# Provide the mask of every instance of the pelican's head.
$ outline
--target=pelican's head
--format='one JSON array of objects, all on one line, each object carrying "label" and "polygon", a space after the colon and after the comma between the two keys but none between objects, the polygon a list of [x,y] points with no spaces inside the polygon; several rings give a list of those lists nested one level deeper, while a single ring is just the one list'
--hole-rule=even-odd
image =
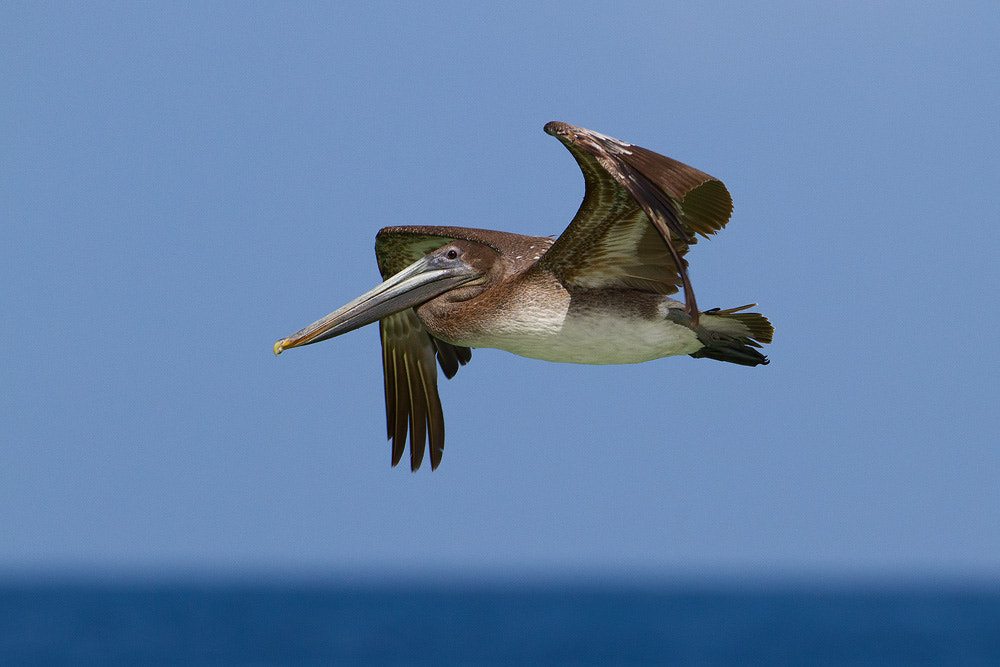
[{"label": "pelican's head", "polygon": [[461,241],[453,241],[430,253],[386,280],[378,286],[330,314],[299,331],[274,343],[274,351],[276,355],[287,349],[319,342],[375,322],[383,318],[406,309],[418,306],[461,286],[484,282],[491,263],[486,253],[497,254],[480,244]]}]

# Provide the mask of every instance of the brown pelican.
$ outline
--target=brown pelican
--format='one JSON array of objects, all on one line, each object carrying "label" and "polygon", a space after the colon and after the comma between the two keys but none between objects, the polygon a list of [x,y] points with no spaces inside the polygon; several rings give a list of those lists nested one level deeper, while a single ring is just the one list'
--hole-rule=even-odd
[{"label": "brown pelican", "polygon": [[[392,443],[392,466],[400,461],[409,432],[411,470],[419,469],[428,443],[432,469],[440,465],[444,444],[444,420],[437,389],[436,360],[449,379],[471,358],[471,347],[497,348],[530,358],[581,364],[625,364],[684,354],[752,366],[769,362],[756,348],[772,340],[773,328],[764,315],[742,312],[755,305],[698,311],[684,256],[700,235],[706,238],[726,226],[732,211],[731,197],[721,181],[677,161],[598,133],[555,121],[544,127],[570,150],[582,170],[586,187],[583,202],[567,229],[556,239],[461,227],[405,226],[383,228],[376,236],[375,253],[384,282],[333,313],[274,344],[274,352],[318,342],[378,321],[381,334],[388,436]],[[684,303],[667,296],[683,290]]]}]

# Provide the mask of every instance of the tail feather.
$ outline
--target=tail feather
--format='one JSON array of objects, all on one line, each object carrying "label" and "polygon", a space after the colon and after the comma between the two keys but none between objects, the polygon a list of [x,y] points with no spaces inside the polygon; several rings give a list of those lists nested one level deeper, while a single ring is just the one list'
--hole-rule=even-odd
[{"label": "tail feather", "polygon": [[772,342],[774,329],[768,319],[761,314],[741,312],[758,304],[751,304],[723,310],[718,308],[702,312],[696,334],[705,347],[689,355],[695,358],[709,358],[748,366],[765,365],[769,363],[768,358],[755,349]]}]

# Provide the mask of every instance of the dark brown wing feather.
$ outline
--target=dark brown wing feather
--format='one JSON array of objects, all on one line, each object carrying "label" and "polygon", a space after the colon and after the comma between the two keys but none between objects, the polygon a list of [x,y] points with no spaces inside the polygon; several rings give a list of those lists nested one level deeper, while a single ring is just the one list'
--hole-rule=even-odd
[{"label": "dark brown wing feather", "polygon": [[[440,464],[444,445],[444,419],[437,388],[437,375],[435,365],[436,341],[428,334],[412,308],[385,318],[379,322],[382,345],[388,439],[392,440],[392,466],[401,460],[409,431],[410,437],[410,468],[415,471],[419,468],[423,459],[426,444],[429,448],[432,470]],[[456,366],[462,357],[456,356]]]},{"label": "dark brown wing feather", "polygon": [[677,161],[601,134],[563,123],[553,122],[545,125],[545,131],[559,139],[573,154],[584,175],[586,187],[584,199],[574,219],[539,263],[567,283],[597,287],[620,286],[671,294],[683,286],[689,311],[698,312],[683,257],[698,235],[707,237],[723,228],[731,215],[732,201],[722,181]]}]

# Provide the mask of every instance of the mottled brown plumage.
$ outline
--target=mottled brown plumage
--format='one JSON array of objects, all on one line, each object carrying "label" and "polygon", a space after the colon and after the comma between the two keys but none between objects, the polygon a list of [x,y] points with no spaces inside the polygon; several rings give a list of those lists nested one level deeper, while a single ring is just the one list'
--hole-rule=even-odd
[{"label": "mottled brown plumage", "polygon": [[[444,420],[437,389],[435,359],[449,379],[471,358],[471,346],[498,347],[524,356],[579,363],[629,363],[678,353],[751,365],[768,363],[754,348],[771,341],[772,327],[763,315],[740,312],[747,307],[699,312],[683,258],[699,236],[709,237],[727,225],[733,206],[728,192],[720,181],[680,162],[588,130],[553,121],[544,128],[570,150],[585,175],[585,198],[568,228],[556,239],[461,227],[404,226],[383,228],[376,237],[376,258],[385,283],[346,306],[275,345],[275,351],[323,340],[378,319],[382,340],[388,437],[392,442],[392,465],[401,459],[409,433],[411,470],[418,469],[428,449],[433,469],[440,464],[444,443]],[[684,289],[684,304],[666,296]]]}]

